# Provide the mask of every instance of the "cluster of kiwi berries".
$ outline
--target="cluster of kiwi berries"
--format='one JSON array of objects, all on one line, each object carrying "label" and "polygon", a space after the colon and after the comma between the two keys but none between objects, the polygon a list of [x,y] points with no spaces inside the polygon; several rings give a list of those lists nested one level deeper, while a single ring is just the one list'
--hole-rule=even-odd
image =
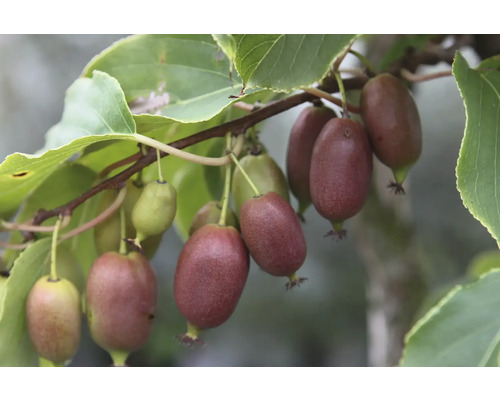
[{"label": "cluster of kiwi berries", "polygon": [[[362,91],[360,106],[363,124],[352,119],[337,117],[334,111],[324,106],[310,106],[302,111],[292,129],[289,139],[287,157],[287,178],[265,149],[251,150],[238,161],[233,157],[237,168],[225,167],[226,183],[230,182],[235,212],[222,201],[205,204],[194,216],[188,238],[178,258],[174,281],[174,296],[178,309],[187,321],[187,333],[178,336],[183,343],[198,343],[200,331],[218,326],[228,319],[236,307],[248,277],[250,255],[258,266],[271,275],[288,278],[287,288],[298,286],[304,279],[295,275],[306,259],[306,242],[299,217],[311,205],[332,224],[334,234],[343,236],[343,222],[360,211],[368,195],[371,177],[373,153],[394,172],[395,181],[390,186],[400,193],[408,170],[419,157],[421,149],[421,128],[417,109],[409,91],[402,81],[390,74],[380,74],[367,82]],[[164,233],[171,225],[176,212],[176,191],[169,183],[156,181],[139,188],[127,181],[127,194],[121,210],[95,228],[96,242],[100,255],[91,267],[86,284],[84,308],[92,338],[111,355],[114,365],[125,365],[129,354],[143,346],[151,331],[157,304],[157,279],[148,258],[154,254]],[[53,279],[47,274],[33,285],[27,303],[27,322],[33,345],[39,355],[57,365],[67,363],[77,351],[80,338],[82,308],[78,289],[66,278]],[[102,208],[108,207],[118,194],[109,192],[102,197]],[[123,237],[136,239],[130,241],[136,251],[123,251]],[[300,204],[297,212],[290,206],[289,188]]]}]

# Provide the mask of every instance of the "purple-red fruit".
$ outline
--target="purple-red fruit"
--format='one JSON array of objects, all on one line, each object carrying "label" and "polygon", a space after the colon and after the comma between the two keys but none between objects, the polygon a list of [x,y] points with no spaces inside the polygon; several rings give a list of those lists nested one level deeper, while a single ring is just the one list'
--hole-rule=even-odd
[{"label": "purple-red fruit", "polygon": [[335,112],[331,109],[323,106],[311,106],[302,110],[292,128],[289,139],[286,162],[288,182],[292,192],[297,199],[299,203],[298,213],[302,215],[311,204],[310,185],[310,169],[312,153],[315,142],[322,128],[328,121],[336,116]]},{"label": "purple-red fruit", "polygon": [[359,212],[365,203],[369,192],[372,169],[372,151],[365,131],[359,123],[350,119],[336,118],[329,121],[323,128],[314,146],[311,165],[310,178],[311,197],[314,206],[319,213],[331,222],[336,232],[340,235],[344,233],[341,229],[343,221],[353,216]]},{"label": "purple-red fruit", "polygon": [[244,243],[235,227],[209,224],[201,227],[190,237],[183,247],[178,259],[174,281],[174,296],[178,309],[190,324],[199,329],[206,329],[213,328],[225,322],[232,314],[240,298],[248,276],[249,266],[249,255]]},{"label": "purple-red fruit", "polygon": [[28,296],[26,307],[27,326],[33,346],[38,355],[60,366],[72,358],[78,348],[81,336],[81,321],[82,317],[80,295],[73,283],[65,279],[58,279],[52,280],[48,274],[38,280],[32,288]]},{"label": "purple-red fruit", "polygon": [[288,286],[294,286],[299,284],[301,280],[295,276],[295,272],[302,266],[306,257],[306,240],[299,219],[290,204],[275,192],[269,192],[261,196],[251,198],[244,203],[240,212],[240,227],[244,241],[252,257],[261,268],[273,276],[289,277],[290,281]]},{"label": "purple-red fruit", "polygon": [[[215,201],[210,201],[201,207],[194,216],[190,226],[189,233],[189,237],[196,231],[203,226],[211,223],[214,224],[218,224],[220,220],[222,209],[219,202],[214,200]],[[232,227],[238,228],[238,223],[236,215],[232,209],[228,208],[226,214],[226,219],[225,224]]]},{"label": "purple-red fruit", "polygon": [[422,145],[422,134],[420,118],[416,104],[409,90],[401,80],[387,73],[383,73],[369,80],[362,89],[360,102],[361,114],[364,123],[375,154],[381,162],[392,169],[396,180],[396,184],[401,185],[405,178],[409,169],[420,156]]},{"label": "purple-red fruit", "polygon": [[86,298],[86,306],[87,318],[90,332],[96,343],[109,352],[120,352],[129,353],[138,349],[144,345],[150,335],[152,328],[157,306],[157,280],[154,270],[146,257],[137,252],[132,252],[127,255],[123,255],[115,252],[108,252],[97,258],[90,269],[87,281]]}]

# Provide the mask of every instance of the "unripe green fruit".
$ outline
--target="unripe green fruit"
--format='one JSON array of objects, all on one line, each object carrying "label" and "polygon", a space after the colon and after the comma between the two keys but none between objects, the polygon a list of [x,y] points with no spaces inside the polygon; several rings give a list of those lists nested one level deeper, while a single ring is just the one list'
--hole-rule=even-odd
[{"label": "unripe green fruit", "polygon": [[[118,252],[122,241],[121,230],[120,211],[118,210],[94,228],[94,235],[97,252],[100,255],[111,251]],[[142,192],[142,187],[137,187],[130,179],[127,183],[127,192],[124,200],[122,204],[125,216],[126,234],[126,238],[136,238],[136,232],[133,226],[131,216],[133,209]],[[162,239],[162,233],[148,238],[141,242],[141,246],[147,258],[152,258],[159,246]],[[101,197],[98,210],[99,214],[111,205],[118,195],[118,191],[114,190],[106,190]]]},{"label": "unripe green fruit", "polygon": [[177,264],[174,281],[174,293],[175,301],[179,310],[189,323],[200,329],[207,329],[215,327],[226,321],[232,314],[240,298],[248,276],[249,266],[249,255],[244,243],[238,231],[234,227],[209,224],[200,228],[188,239],[180,253]]},{"label": "unripe green fruit", "polygon": [[[277,193],[281,196],[288,202],[290,201],[288,186],[285,176],[283,172],[278,165],[268,153],[257,155],[248,154],[239,160],[241,166],[262,194],[272,191]],[[239,214],[241,207],[245,201],[255,196],[255,194],[251,187],[241,172],[239,168],[235,168],[232,179],[232,193],[237,214]]]},{"label": "unripe green fruit", "polygon": [[144,188],[132,211],[132,223],[137,232],[137,238],[141,241],[148,237],[161,234],[167,230],[171,225],[175,217],[176,211],[176,190],[170,183],[155,181],[147,184]]},{"label": "unripe green fruit", "polygon": [[343,221],[353,216],[359,212],[366,201],[369,192],[372,169],[372,151],[365,131],[359,122],[343,118],[336,118],[329,121],[322,130],[314,146],[311,164],[310,177],[310,188],[313,205],[320,214],[331,222],[336,232],[340,232]]},{"label": "unripe green fruit", "polygon": [[302,110],[292,128],[289,139],[286,162],[287,170],[287,176],[290,189],[299,202],[298,214],[303,214],[310,205],[311,200],[309,180],[311,160],[314,144],[322,128],[328,121],[336,116],[335,112],[331,109],[323,106],[311,106]]},{"label": "unripe green fruit", "polygon": [[397,185],[404,181],[410,167],[414,164],[421,154],[422,142],[422,134],[420,118],[416,104],[409,90],[401,80],[388,73],[383,73],[369,80],[362,89],[360,102],[361,114],[364,123],[374,152],[380,161],[393,170]]},{"label": "unripe green fruit", "polygon": [[27,326],[34,349],[40,356],[56,364],[62,364],[71,359],[77,351],[81,336],[81,321],[82,317],[81,310],[80,294],[77,289],[69,280],[63,279],[52,280],[48,274],[38,280],[32,288],[28,296],[26,307]]},{"label": "unripe green fruit", "polygon": [[[221,213],[222,210],[218,201],[210,201],[201,207],[197,212],[193,218],[189,231],[189,236],[192,236],[193,233],[203,226],[209,224],[218,224],[220,219]],[[232,209],[229,208],[227,209],[225,225],[234,227],[238,229],[238,224],[236,215]]]},{"label": "unripe green fruit", "polygon": [[116,352],[129,353],[138,349],[144,345],[150,335],[157,306],[157,279],[154,271],[148,260],[141,254],[137,252],[132,252],[127,255],[122,255],[113,251],[102,255],[95,260],[89,272],[86,289],[86,309],[89,328],[92,337],[98,345],[111,353]]},{"label": "unripe green fruit", "polygon": [[276,276],[286,276],[291,277],[304,263],[306,256],[306,240],[299,220],[291,205],[275,192],[269,192],[261,196],[252,198],[246,201],[241,209],[240,218],[240,226],[244,241],[252,257],[261,268],[270,274]]}]

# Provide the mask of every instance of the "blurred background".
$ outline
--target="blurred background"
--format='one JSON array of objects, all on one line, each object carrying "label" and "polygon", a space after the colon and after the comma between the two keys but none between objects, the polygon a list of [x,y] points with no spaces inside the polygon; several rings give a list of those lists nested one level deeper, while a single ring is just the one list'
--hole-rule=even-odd
[{"label": "blurred background", "polygon": [[[340,243],[324,237],[331,226],[310,207],[306,213],[304,228],[308,246],[308,256],[299,273],[309,279],[300,287],[291,291],[285,291],[286,279],[271,277],[252,264],[247,284],[235,313],[224,325],[203,333],[204,347],[186,348],[179,345],[174,336],[185,331],[185,324],[173,301],[173,274],[182,243],[172,228],[164,237],[161,248],[152,261],[160,281],[159,314],[148,345],[129,358],[131,366],[340,366],[395,365],[400,355],[402,334],[426,308],[464,277],[469,263],[478,252],[496,248],[495,242],[483,227],[465,210],[456,187],[455,168],[465,123],[464,107],[453,77],[415,84],[414,92],[421,116],[424,136],[422,156],[412,170],[406,183],[406,196],[394,196],[385,187],[391,176],[386,168],[377,164],[374,185],[375,198],[371,199],[362,214],[346,222],[347,238]],[[45,132],[60,120],[66,90],[79,75],[89,60],[123,35],[0,35],[0,161],[13,152],[33,153],[43,146]],[[284,168],[286,141],[292,125],[302,107],[298,107],[268,120],[262,129],[261,138],[276,161]],[[105,366],[111,364],[108,355],[94,344],[85,329],[84,340],[71,366]],[[463,53],[473,66],[479,58],[471,49],[464,48]],[[423,73],[450,68],[445,64],[418,70]]]}]

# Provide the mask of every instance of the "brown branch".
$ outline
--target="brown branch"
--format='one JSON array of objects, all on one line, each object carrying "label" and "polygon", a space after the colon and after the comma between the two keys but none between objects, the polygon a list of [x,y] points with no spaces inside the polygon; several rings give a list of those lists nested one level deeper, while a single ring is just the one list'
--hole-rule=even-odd
[{"label": "brown branch", "polygon": [[[306,92],[302,92],[277,101],[273,102],[249,114],[239,118],[202,131],[185,138],[169,143],[170,146],[180,149],[182,149],[209,139],[217,137],[223,137],[227,132],[231,132],[233,136],[244,133],[253,126],[273,116],[290,109],[298,105],[317,99],[318,97]],[[155,149],[149,149],[147,153],[142,156],[131,166],[119,173],[103,181],[71,201],[59,207],[49,210],[39,210],[34,217],[34,225],[38,225],[50,218],[60,214],[71,214],[73,210],[86,201],[100,192],[106,189],[117,189],[121,187],[125,181],[135,174],[156,161],[157,157]],[[357,77],[348,79],[345,82],[346,89],[357,89],[362,87],[366,81],[367,78]],[[333,92],[338,90],[336,83],[331,82],[327,85],[321,86],[322,90]],[[161,153],[162,158],[169,154]]]}]

